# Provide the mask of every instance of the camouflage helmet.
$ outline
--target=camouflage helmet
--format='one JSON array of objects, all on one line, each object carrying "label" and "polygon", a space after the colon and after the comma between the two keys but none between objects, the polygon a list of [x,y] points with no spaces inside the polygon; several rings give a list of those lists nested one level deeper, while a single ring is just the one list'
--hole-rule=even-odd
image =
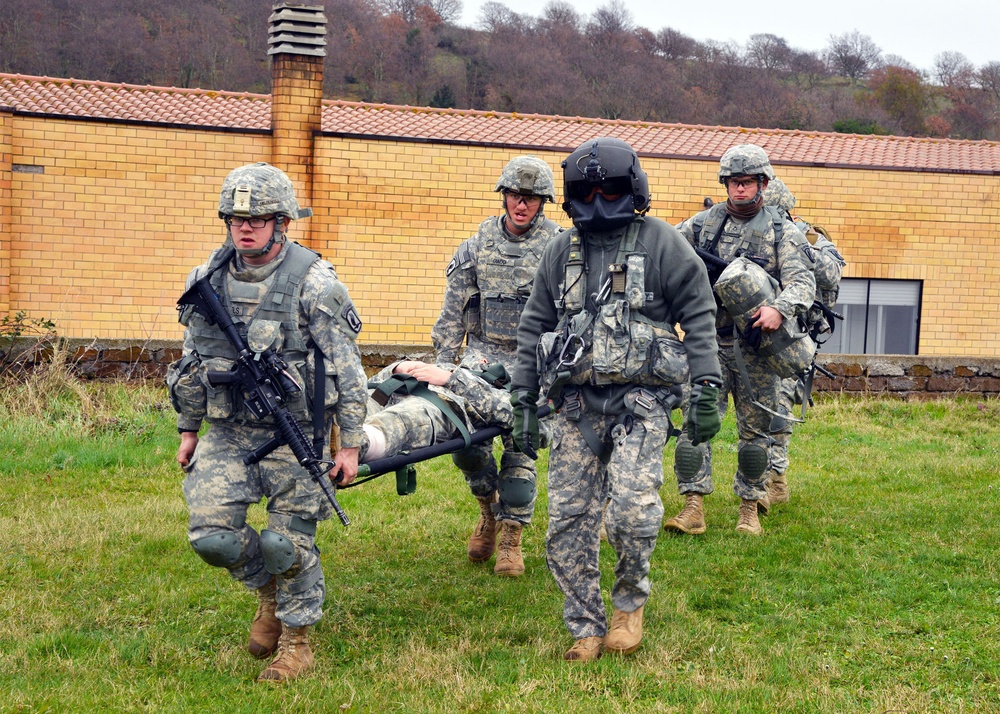
[{"label": "camouflage helmet", "polygon": [[522,155],[514,158],[506,165],[495,186],[494,191],[510,191],[526,195],[533,195],[540,196],[554,203],[556,199],[555,195],[554,176],[550,166],[543,160],[537,157],[529,155]]},{"label": "camouflage helmet", "polygon": [[777,207],[790,214],[794,208],[796,203],[795,197],[780,178],[775,177],[770,180],[763,194],[763,201],[765,205]]},{"label": "camouflage helmet", "polygon": [[725,184],[727,178],[743,176],[763,176],[770,180],[776,178],[766,152],[759,146],[752,144],[742,144],[730,148],[723,155],[720,161],[720,169],[718,175],[720,184]]},{"label": "camouflage helmet", "polygon": [[239,167],[231,171],[224,180],[220,194],[218,214],[220,218],[231,215],[249,217],[272,214],[282,214],[293,220],[312,216],[312,210],[300,207],[295,197],[293,184],[287,175],[279,169],[264,162],[259,162]]}]

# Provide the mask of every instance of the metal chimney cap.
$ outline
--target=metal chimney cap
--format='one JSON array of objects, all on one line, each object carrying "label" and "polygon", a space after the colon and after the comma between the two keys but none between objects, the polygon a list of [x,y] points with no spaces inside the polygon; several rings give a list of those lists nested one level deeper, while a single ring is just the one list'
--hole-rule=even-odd
[{"label": "metal chimney cap", "polygon": [[268,55],[284,54],[325,57],[325,39],[327,19],[324,14],[322,6],[311,6],[284,4],[274,5],[269,21]]}]

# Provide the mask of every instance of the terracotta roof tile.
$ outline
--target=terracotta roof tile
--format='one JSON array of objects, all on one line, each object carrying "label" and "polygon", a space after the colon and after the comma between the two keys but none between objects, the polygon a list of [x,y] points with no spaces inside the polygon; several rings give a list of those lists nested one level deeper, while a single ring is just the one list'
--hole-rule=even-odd
[{"label": "terracotta roof tile", "polygon": [[5,74],[0,74],[0,107],[7,106],[21,112],[69,117],[134,121],[225,128],[266,130],[270,128],[271,101],[268,95],[157,87]]},{"label": "terracotta roof tile", "polygon": [[[774,163],[964,173],[1000,173],[1000,142],[836,134],[823,132],[755,129],[704,126],[400,106],[327,100],[323,102],[322,131],[335,135],[408,139],[570,151],[591,137],[611,134],[628,142],[643,155],[717,160],[730,145],[749,142],[763,146]],[[6,74],[0,74],[0,105],[25,113],[249,130],[270,129],[270,95],[143,86]]]}]

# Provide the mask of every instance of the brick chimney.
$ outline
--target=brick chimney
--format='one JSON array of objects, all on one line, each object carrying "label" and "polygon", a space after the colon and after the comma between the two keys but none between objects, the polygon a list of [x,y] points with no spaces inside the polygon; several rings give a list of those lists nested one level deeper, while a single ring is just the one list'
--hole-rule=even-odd
[{"label": "brick chimney", "polygon": [[[323,7],[282,3],[274,6],[269,19],[268,42],[272,76],[272,163],[286,172],[295,184],[299,204],[311,208],[314,149],[314,137],[321,127],[323,68],[327,19]],[[295,230],[304,245],[311,246],[312,221],[308,219],[296,225]]]}]

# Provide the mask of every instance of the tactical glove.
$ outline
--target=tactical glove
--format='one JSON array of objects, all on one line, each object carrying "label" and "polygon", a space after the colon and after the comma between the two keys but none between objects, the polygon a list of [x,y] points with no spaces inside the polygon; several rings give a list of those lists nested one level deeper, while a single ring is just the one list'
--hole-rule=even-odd
[{"label": "tactical glove", "polygon": [[540,433],[537,412],[538,392],[526,390],[515,390],[511,396],[511,403],[513,407],[513,427],[512,434],[515,450],[525,454],[532,459],[537,459],[537,450],[540,446]]},{"label": "tactical glove", "polygon": [[693,384],[687,412],[686,427],[687,434],[694,446],[710,440],[717,434],[721,427],[721,420],[718,408],[719,386],[706,382]]},{"label": "tactical glove", "polygon": [[751,348],[754,352],[758,352],[760,348],[763,334],[761,327],[754,327],[752,322],[748,322],[744,330],[742,331],[741,336],[744,343]]}]

